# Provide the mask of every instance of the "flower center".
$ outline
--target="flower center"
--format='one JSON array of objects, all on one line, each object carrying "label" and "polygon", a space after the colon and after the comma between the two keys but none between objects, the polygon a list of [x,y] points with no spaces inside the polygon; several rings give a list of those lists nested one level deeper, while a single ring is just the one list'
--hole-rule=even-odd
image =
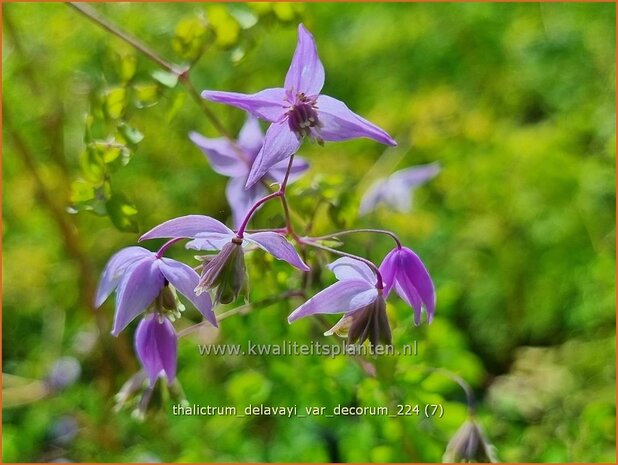
[{"label": "flower center", "polygon": [[307,97],[304,93],[299,93],[296,97],[295,102],[287,112],[289,128],[300,137],[306,136],[314,138],[320,140],[317,130],[321,127],[318,117],[316,102],[314,98]]}]

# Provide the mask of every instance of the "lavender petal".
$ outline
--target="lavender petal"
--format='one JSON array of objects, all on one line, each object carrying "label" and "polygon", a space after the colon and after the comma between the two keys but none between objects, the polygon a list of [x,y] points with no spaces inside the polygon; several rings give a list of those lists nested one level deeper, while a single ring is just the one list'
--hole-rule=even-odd
[{"label": "lavender petal", "polygon": [[239,227],[245,216],[253,205],[261,198],[267,194],[266,188],[258,182],[246,190],[245,187],[246,177],[243,176],[230,179],[226,187],[226,197],[231,208],[235,227]]},{"label": "lavender petal", "polygon": [[334,273],[338,280],[357,279],[364,280],[373,285],[376,283],[376,274],[368,265],[359,260],[347,257],[342,257],[329,264],[328,268]]},{"label": "lavender petal", "polygon": [[207,216],[199,215],[188,215],[169,220],[155,227],[140,237],[140,241],[157,238],[194,238],[200,235],[205,239],[211,233],[218,237],[223,234],[234,235],[233,231],[216,219]]},{"label": "lavender petal", "polygon": [[248,163],[253,161],[248,154],[243,154],[247,158],[247,162],[243,162],[240,155],[233,146],[231,142],[225,138],[207,138],[196,132],[190,132],[189,137],[192,142],[200,148],[208,160],[214,171],[225,176],[243,176],[248,172],[249,168]]},{"label": "lavender petal", "polygon": [[286,121],[272,124],[267,131],[263,146],[253,163],[246,185],[247,189],[257,182],[274,166],[279,162],[287,158],[296,152],[301,144],[301,140],[291,131]]},{"label": "lavender petal", "polygon": [[339,141],[362,137],[366,137],[386,145],[394,146],[398,144],[384,130],[353,112],[343,102],[328,96],[322,95],[317,98],[317,103],[319,119],[322,125],[320,132],[323,139],[329,141]]},{"label": "lavender petal", "polygon": [[286,97],[285,89],[281,88],[271,88],[252,94],[246,94],[233,92],[215,91],[203,91],[201,95],[204,99],[219,103],[227,104],[242,109],[259,118],[272,122],[278,121],[284,115],[284,105]]},{"label": "lavender petal", "polygon": [[118,285],[127,267],[136,261],[152,253],[146,249],[136,246],[125,248],[113,255],[107,263],[104,269],[96,291],[95,304],[96,308],[100,307],[107,298]]},{"label": "lavender petal", "polygon": [[115,337],[139,314],[147,308],[157,296],[164,283],[164,279],[160,272],[157,261],[153,255],[152,259],[143,260],[129,268],[120,283],[118,289],[116,308],[112,333]]},{"label": "lavender petal", "polygon": [[[238,143],[250,156],[249,162],[252,162],[263,145],[264,138],[264,134],[257,119],[249,114],[246,121],[240,131],[238,137]],[[247,168],[245,172],[249,172]]]},{"label": "lavender petal", "polygon": [[[288,180],[288,183],[292,183],[303,175],[309,168],[309,163],[304,159],[297,156],[293,161]],[[273,178],[276,182],[281,183],[285,176],[289,161],[287,160],[283,160],[272,166],[272,167],[268,172],[268,176]]]},{"label": "lavender petal", "polygon": [[199,281],[199,275],[190,267],[177,261],[167,258],[162,258],[160,265],[161,272],[168,281],[183,295],[192,302],[192,303],[205,318],[216,327],[218,326],[217,320],[212,308],[212,302],[208,293],[203,293],[198,296],[194,290]]},{"label": "lavender petal", "polygon": [[[363,308],[378,296],[378,291],[370,284],[364,280],[346,280],[339,281],[323,290],[311,298],[289,315],[288,322],[290,323],[300,318],[316,314],[348,313]],[[357,297],[362,294],[362,298]]]},{"label": "lavender petal", "polygon": [[285,79],[285,89],[298,93],[303,93],[309,96],[314,96],[319,94],[324,84],[325,74],[323,66],[318,55],[315,41],[311,33],[301,23],[298,28],[298,39],[296,49],[289,69]]},{"label": "lavender petal", "polygon": [[254,243],[264,250],[272,255],[276,258],[287,262],[291,265],[303,271],[310,271],[310,269],[303,261],[293,246],[285,237],[280,234],[272,232],[258,232],[260,233],[248,234],[245,235],[245,239],[250,242]]}]

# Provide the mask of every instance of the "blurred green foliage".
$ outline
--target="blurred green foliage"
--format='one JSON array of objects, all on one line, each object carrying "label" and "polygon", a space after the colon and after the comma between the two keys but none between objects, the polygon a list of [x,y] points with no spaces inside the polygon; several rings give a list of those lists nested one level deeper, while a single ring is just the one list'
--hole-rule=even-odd
[{"label": "blurred green foliage", "polygon": [[[138,233],[174,216],[197,213],[230,219],[224,195],[225,179],[215,174],[188,139],[188,130],[218,135],[178,79],[63,4],[12,4],[3,4],[3,278],[3,369],[4,375],[3,462],[70,459],[76,461],[439,461],[448,440],[467,417],[462,391],[447,378],[427,374],[424,367],[445,367],[471,383],[479,399],[480,419],[503,461],[614,462],[615,450],[615,4],[152,4],[124,3],[95,5],[101,13],[180,67],[188,66],[194,87],[250,92],[281,85],[294,49],[297,23],[302,20],[315,35],[327,77],[324,91],[389,131],[401,144],[389,150],[365,139],[320,147],[305,143],[301,154],[313,163],[310,173],[291,187],[291,206],[304,219],[314,216],[315,235],[349,226],[391,228],[425,260],[438,289],[437,317],[430,326],[413,327],[410,309],[396,299],[388,300],[395,347],[418,342],[419,355],[358,360],[352,358],[199,356],[196,343],[333,342],[313,320],[287,325],[286,316],[301,300],[293,299],[226,318],[219,331],[204,329],[180,342],[179,379],[191,404],[246,407],[247,403],[328,407],[439,403],[446,409],[443,418],[399,417],[173,417],[166,391],[155,391],[153,411],[142,424],[125,412],[113,413],[113,396],[137,368],[128,333],[116,340],[109,335],[113,303],[94,313],[90,299],[100,270],[118,248],[134,244]],[[356,218],[359,197],[372,181],[401,167],[435,161],[443,165],[441,175],[416,193],[414,212],[406,215],[383,210],[367,218]],[[262,253],[249,256],[252,302],[299,287],[300,277]],[[83,369],[78,383],[48,396],[41,382],[59,356],[77,357]],[[379,261],[392,245],[386,237],[346,237],[345,249]],[[226,126],[236,132],[245,118],[241,111],[220,105],[210,105]],[[257,228],[283,224],[279,205],[265,207],[253,222]],[[312,293],[333,281],[329,271],[314,272]],[[198,321],[196,312],[188,310],[179,328]],[[171,254],[191,262],[192,254],[177,247]]]}]

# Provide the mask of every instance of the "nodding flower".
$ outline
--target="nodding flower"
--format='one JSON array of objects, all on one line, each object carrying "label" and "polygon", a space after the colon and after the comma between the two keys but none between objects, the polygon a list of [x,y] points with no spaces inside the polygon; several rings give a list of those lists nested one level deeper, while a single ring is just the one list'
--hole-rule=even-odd
[{"label": "nodding flower", "polygon": [[143,235],[139,240],[144,240],[156,238],[186,238],[193,239],[186,245],[189,249],[219,251],[215,256],[206,260],[202,266],[202,276],[193,288],[198,296],[204,295],[205,291],[215,291],[215,302],[228,303],[233,301],[247,289],[246,272],[244,258],[244,248],[251,246],[256,246],[266,251],[276,258],[282,260],[303,271],[309,271],[309,267],[305,264],[292,245],[283,235],[273,232],[244,233],[242,238],[222,223],[211,217],[199,215],[190,215],[169,220],[155,227]]},{"label": "nodding flower", "polygon": [[338,281],[315,295],[289,315],[288,322],[292,322],[300,318],[317,314],[345,313],[343,317],[335,326],[325,333],[325,335],[337,334],[341,336],[347,336],[349,343],[357,343],[361,344],[367,339],[373,347],[381,344],[391,345],[391,334],[386,312],[386,307],[382,289],[377,288],[377,274],[366,264],[353,258],[343,257],[328,265],[329,269],[334,273]]},{"label": "nodding flower", "polygon": [[190,301],[210,323],[217,327],[217,321],[212,308],[212,301],[208,295],[197,295],[194,291],[199,281],[199,275],[190,267],[177,261],[163,257],[142,247],[133,246],[120,250],[107,263],[98,286],[94,305],[99,308],[112,292],[116,290],[116,308],[112,333],[115,337],[132,321],[140,314],[152,306],[157,313],[166,313],[171,310],[176,315],[175,297],[168,288],[170,284],[181,294]]},{"label": "nodding flower", "polygon": [[384,279],[385,286],[384,291],[386,297],[394,287],[396,293],[414,310],[414,321],[417,326],[421,323],[422,308],[426,310],[428,322],[432,321],[435,312],[436,296],[433,282],[426,268],[420,259],[413,251],[406,247],[395,247],[384,259],[379,269]]}]

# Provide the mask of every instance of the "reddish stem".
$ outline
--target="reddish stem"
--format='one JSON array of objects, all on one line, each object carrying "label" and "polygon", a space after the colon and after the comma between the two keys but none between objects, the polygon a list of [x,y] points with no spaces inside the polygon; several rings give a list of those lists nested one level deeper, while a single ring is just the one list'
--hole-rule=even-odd
[{"label": "reddish stem", "polygon": [[289,219],[289,210],[287,207],[287,202],[285,199],[285,192],[294,158],[294,155],[291,155],[284,178],[279,189],[275,192],[268,195],[257,201],[251,208],[245,217],[236,234],[238,238],[242,239],[247,226],[250,220],[258,208],[270,200],[278,197],[282,198],[282,203],[284,207],[284,211],[286,216],[286,228],[289,232],[293,232],[291,229],[291,223]]},{"label": "reddish stem", "polygon": [[168,241],[158,250],[156,254],[156,258],[158,259],[162,258],[163,254],[174,244],[184,239],[185,238],[173,238]]}]

